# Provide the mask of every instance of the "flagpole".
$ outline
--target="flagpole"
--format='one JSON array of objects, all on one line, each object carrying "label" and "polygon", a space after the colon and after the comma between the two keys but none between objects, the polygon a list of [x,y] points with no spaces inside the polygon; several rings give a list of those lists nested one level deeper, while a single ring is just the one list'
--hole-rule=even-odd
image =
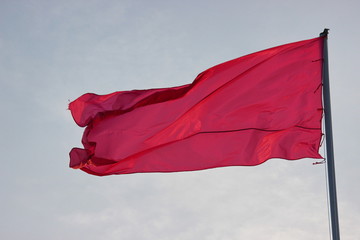
[{"label": "flagpole", "polygon": [[328,53],[328,48],[327,44],[328,34],[329,29],[325,29],[320,35],[320,37],[324,37],[323,54],[323,72],[322,76],[323,86],[324,115],[325,121],[325,129],[326,151],[327,173],[330,208],[331,228],[331,232],[332,240],[340,240],[339,227],[338,214],[337,203],[336,184],[335,175],[334,156],[333,143],[332,124],[331,115],[330,92],[329,80]]}]

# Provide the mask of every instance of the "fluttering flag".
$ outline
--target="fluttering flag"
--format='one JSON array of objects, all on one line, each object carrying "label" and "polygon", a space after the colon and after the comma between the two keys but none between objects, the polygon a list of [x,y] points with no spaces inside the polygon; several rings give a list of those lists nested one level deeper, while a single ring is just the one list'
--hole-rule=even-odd
[{"label": "fluttering flag", "polygon": [[275,47],[244,56],[215,66],[199,74],[191,84],[169,88],[115,92],[107,95],[85,94],[69,104],[69,108],[76,123],[85,129],[82,140],[84,149],[73,148],[70,153],[70,167],[100,176],[115,174],[124,174],[146,172],[167,172],[190,171],[229,166],[252,166],[260,164],[271,158],[294,160],[304,158],[313,158],[320,159],[319,149],[322,136],[321,123],[323,110],[322,101],[322,87],[323,37],[319,37]]}]

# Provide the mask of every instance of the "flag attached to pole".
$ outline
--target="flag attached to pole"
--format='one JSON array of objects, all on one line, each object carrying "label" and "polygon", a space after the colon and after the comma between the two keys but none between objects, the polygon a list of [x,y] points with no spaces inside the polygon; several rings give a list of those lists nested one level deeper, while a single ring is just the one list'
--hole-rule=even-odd
[{"label": "flag attached to pole", "polygon": [[69,108],[76,123],[85,129],[82,141],[84,148],[73,148],[70,153],[70,167],[79,168],[88,173],[101,176],[115,174],[122,174],[146,172],[166,172],[189,171],[229,166],[251,166],[260,164],[271,158],[294,160],[304,158],[322,158],[318,152],[322,136],[321,123],[323,110],[322,101],[322,67],[323,37],[311,39],[283,45],[244,56],[215,66],[199,74],[192,84],[169,88],[115,92],[107,95],[85,94],[69,104]]}]

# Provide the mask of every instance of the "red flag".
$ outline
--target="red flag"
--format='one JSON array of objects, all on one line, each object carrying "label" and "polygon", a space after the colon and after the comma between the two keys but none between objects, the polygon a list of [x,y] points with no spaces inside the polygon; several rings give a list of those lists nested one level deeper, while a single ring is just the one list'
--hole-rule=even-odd
[{"label": "red flag", "polygon": [[94,175],[125,174],[143,172],[165,172],[188,171],[228,166],[250,166],[260,164],[271,158],[279,158],[291,160],[303,158],[322,158],[318,152],[322,133],[321,128],[322,110],[322,91],[321,86],[323,37],[283,45],[244,56],[215,66],[201,73],[191,84],[169,88],[144,90],[122,91],[106,95],[87,93],[70,103],[69,108],[77,124],[82,127],[86,127],[82,141],[85,149],[75,148],[70,152],[70,167],[77,168]]}]

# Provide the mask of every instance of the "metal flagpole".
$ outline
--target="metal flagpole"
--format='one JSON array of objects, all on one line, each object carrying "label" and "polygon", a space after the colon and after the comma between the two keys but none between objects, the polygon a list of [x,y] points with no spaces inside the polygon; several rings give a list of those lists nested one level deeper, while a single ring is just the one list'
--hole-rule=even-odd
[{"label": "metal flagpole", "polygon": [[328,55],[328,48],[327,43],[328,33],[329,29],[325,29],[319,36],[324,38],[323,44],[323,72],[322,76],[323,88],[324,114],[325,123],[326,153],[327,171],[328,185],[330,208],[331,228],[332,240],[340,240],[339,226],[338,215],[337,203],[336,184],[335,176],[334,155],[333,144],[332,123],[331,116],[330,93],[329,78]]}]

